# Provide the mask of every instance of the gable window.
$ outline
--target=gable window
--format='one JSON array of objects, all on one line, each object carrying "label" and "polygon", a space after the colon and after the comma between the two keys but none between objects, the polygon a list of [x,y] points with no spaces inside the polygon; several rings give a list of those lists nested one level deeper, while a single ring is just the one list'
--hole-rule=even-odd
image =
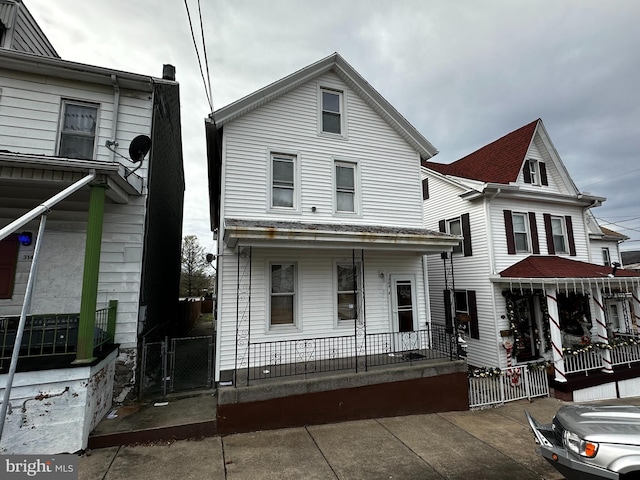
[{"label": "gable window", "polygon": [[337,212],[355,213],[357,204],[356,193],[356,164],[345,162],[335,162],[335,208]]},{"label": "gable window", "polygon": [[544,162],[533,159],[529,159],[524,162],[523,168],[523,176],[524,182],[529,184],[536,185],[548,185],[548,181],[546,169],[546,165]]},{"label": "gable window", "polygon": [[343,93],[337,90],[321,89],[322,128],[322,132],[338,134],[342,134],[342,113]]},{"label": "gable window", "polygon": [[295,325],[296,317],[296,263],[271,263],[270,268],[270,326],[285,325]]},{"label": "gable window", "polygon": [[62,114],[58,152],[58,156],[62,157],[80,159],[94,159],[94,151],[96,136],[96,132],[98,109],[97,105],[74,102],[65,100],[62,104]]},{"label": "gable window", "polygon": [[8,299],[12,298],[13,292],[19,246],[18,234],[12,234],[0,241],[0,299]]},{"label": "gable window", "polygon": [[341,262],[336,264],[337,291],[337,315],[338,323],[346,321],[351,321],[356,319],[359,299],[360,277],[361,268],[359,263],[347,262]]},{"label": "gable window", "polygon": [[611,266],[610,252],[608,247],[603,247],[602,250],[602,254],[603,264],[606,266]]},{"label": "gable window", "polygon": [[422,196],[423,200],[429,199],[429,188],[428,177],[422,180]]},{"label": "gable window", "polygon": [[334,90],[326,88],[320,88],[321,120],[321,131],[327,133],[334,133],[340,135],[344,135],[344,93],[339,90]]},{"label": "gable window", "polygon": [[295,208],[295,177],[296,157],[291,155],[275,154],[271,154],[272,170],[272,181],[271,204],[271,208]]}]

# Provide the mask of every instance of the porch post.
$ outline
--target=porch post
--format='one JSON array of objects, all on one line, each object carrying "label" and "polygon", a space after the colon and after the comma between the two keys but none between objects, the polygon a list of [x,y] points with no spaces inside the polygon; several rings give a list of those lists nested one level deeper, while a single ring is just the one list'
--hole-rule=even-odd
[{"label": "porch post", "polygon": [[633,319],[632,320],[634,334],[637,334],[640,329],[640,286],[636,286],[637,287],[633,288],[632,295]]},{"label": "porch post", "polygon": [[545,295],[547,299],[547,303],[550,327],[550,332],[554,365],[555,379],[558,382],[567,382],[565,368],[562,346],[562,338],[559,321],[559,314],[557,298],[557,293],[555,287],[545,288]]},{"label": "porch post", "polygon": [[97,295],[101,245],[106,185],[101,184],[91,184],[84,263],[84,267],[81,298],[80,315],[78,330],[77,354],[74,363],[88,363],[96,359],[93,355],[95,319],[96,313]]},{"label": "porch post", "polygon": [[[599,287],[596,284],[596,287],[592,288],[592,293],[595,306],[596,339],[598,343],[608,343],[609,342],[607,329],[605,319],[605,311],[602,293]],[[601,352],[603,367],[602,371],[606,373],[613,373],[611,355],[611,351],[607,349],[602,349]]]}]

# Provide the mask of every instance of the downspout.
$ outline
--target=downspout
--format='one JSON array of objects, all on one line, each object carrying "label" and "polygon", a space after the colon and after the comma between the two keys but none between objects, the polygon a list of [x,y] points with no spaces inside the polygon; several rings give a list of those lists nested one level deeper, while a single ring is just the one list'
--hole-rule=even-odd
[{"label": "downspout", "polygon": [[109,143],[114,147],[111,151],[111,163],[115,162],[115,157],[116,153],[115,148],[118,148],[117,137],[117,125],[119,113],[120,91],[117,78],[115,74],[111,74],[111,80],[113,85],[114,91],[113,116],[112,125],[112,139]]},{"label": "downspout", "polygon": [[[490,275],[495,275],[496,273],[495,257],[491,216],[490,202],[501,193],[501,188],[498,188],[496,192],[489,198],[485,200],[485,212],[488,236],[487,241],[489,256]],[[491,284],[491,292],[492,311],[497,314],[496,305],[495,286]],[[500,353],[498,353],[497,364],[502,366]],[[501,352],[499,348],[497,352]]]}]

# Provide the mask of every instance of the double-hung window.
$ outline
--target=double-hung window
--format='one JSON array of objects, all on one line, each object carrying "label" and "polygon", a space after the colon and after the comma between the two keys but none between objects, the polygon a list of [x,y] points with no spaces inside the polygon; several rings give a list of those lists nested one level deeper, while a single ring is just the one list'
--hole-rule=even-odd
[{"label": "double-hung window", "polygon": [[527,226],[528,218],[527,214],[521,213],[512,213],[513,230],[515,247],[517,252],[529,252],[529,237],[528,230]]},{"label": "double-hung window", "polygon": [[356,164],[345,162],[335,162],[335,208],[337,212],[355,213],[357,204],[356,193]]},{"label": "double-hung window", "polygon": [[96,131],[98,111],[98,106],[93,104],[87,104],[65,100],[62,104],[62,116],[61,120],[58,156],[67,158],[86,159],[94,159],[94,152],[96,137]]},{"label": "double-hung window", "polygon": [[602,250],[602,254],[603,264],[606,266],[611,266],[610,252],[608,247],[603,247]]},{"label": "double-hung window", "polygon": [[337,317],[339,322],[354,320],[357,318],[357,308],[359,300],[360,270],[360,264],[351,262],[336,263],[337,291]]},{"label": "double-hung window", "polygon": [[322,132],[337,134],[342,135],[342,122],[343,116],[342,111],[343,97],[343,93],[337,90],[321,89],[321,114]]},{"label": "double-hung window", "polygon": [[563,217],[555,217],[551,216],[551,222],[553,243],[555,251],[555,253],[568,253],[566,239],[565,223]]},{"label": "double-hung window", "polygon": [[292,155],[275,154],[271,154],[272,170],[272,181],[271,204],[271,208],[295,208],[295,183],[296,157]]},{"label": "double-hung window", "polygon": [[272,263],[270,266],[270,326],[287,325],[295,325],[296,321],[296,263]]},{"label": "double-hung window", "polygon": [[530,182],[531,184],[535,185],[539,185],[538,161],[534,160],[529,160]]},{"label": "double-hung window", "polygon": [[[452,219],[447,221],[447,233],[457,236],[462,236],[462,231],[461,220],[458,216],[458,218]],[[455,246],[453,248],[453,253],[461,253],[463,250],[462,242],[460,242]]]}]

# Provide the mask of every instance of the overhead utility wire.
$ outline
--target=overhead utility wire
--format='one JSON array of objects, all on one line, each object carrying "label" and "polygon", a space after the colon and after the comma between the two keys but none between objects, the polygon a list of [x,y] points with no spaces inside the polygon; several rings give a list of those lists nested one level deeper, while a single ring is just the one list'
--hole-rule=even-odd
[{"label": "overhead utility wire", "polygon": [[640,170],[640,166],[639,168],[636,168],[624,173],[606,178],[586,185],[582,186],[582,189],[601,183],[618,178],[624,176],[628,175],[630,173]]},{"label": "overhead utility wire", "polygon": [[187,0],[184,1],[187,13],[190,29],[194,47],[196,54],[205,91],[205,92],[210,109],[213,111],[213,104],[211,98],[210,93],[207,87],[207,83],[205,79],[199,52],[194,32],[190,13],[188,5]]},{"label": "overhead utility wire", "polygon": [[211,114],[214,110],[213,101],[213,96],[211,84],[211,79],[209,67],[208,62],[208,58],[206,45],[203,25],[201,8],[200,5],[200,0],[198,0],[198,9],[200,25],[202,42],[203,50],[205,61],[205,66],[207,77],[208,85],[208,89],[210,97],[210,102]]}]

